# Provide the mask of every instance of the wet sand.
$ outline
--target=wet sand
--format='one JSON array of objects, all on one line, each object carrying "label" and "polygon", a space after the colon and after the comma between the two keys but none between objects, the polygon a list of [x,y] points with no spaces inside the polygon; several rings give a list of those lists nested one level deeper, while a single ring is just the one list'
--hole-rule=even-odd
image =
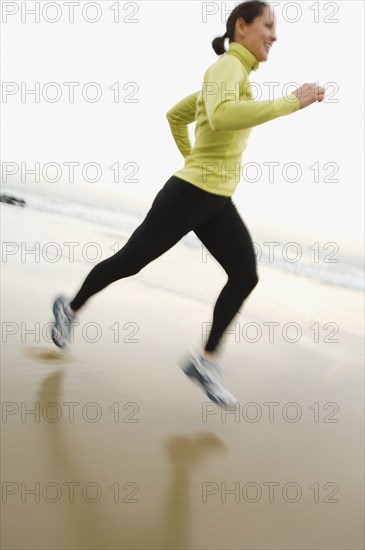
[{"label": "wet sand", "polygon": [[[180,262],[175,269],[183,276],[182,248],[175,248],[136,276],[111,285],[92,299],[81,312],[70,353],[61,352],[48,340],[47,325],[51,320],[51,302],[58,290],[75,291],[91,267],[64,262],[22,262],[17,254],[2,265],[2,547],[9,549],[108,549],[126,548],[247,549],[363,549],[363,396],[361,294],[325,286],[260,267],[261,281],[235,321],[243,323],[253,319],[283,323],[297,320],[298,310],[307,322],[301,341],[291,342],[277,335],[271,343],[266,333],[255,343],[229,334],[220,358],[230,387],[239,401],[235,411],[220,411],[180,372],[176,359],[201,341],[202,323],[211,320],[212,305],[147,285],[148,277],[161,271],[161,282],[173,276],[172,261]],[[3,240],[42,241],[42,214],[20,212],[13,207],[1,207],[7,227]],[[195,293],[210,284],[212,298],[217,295],[226,277],[211,264],[212,281],[196,280]],[[47,239],[75,240],[69,228],[60,229],[56,219]],[[339,343],[331,342],[331,327],[323,328],[324,322],[336,322],[341,330],[333,336]],[[318,321],[321,341],[314,342],[315,329],[307,328]]]}]

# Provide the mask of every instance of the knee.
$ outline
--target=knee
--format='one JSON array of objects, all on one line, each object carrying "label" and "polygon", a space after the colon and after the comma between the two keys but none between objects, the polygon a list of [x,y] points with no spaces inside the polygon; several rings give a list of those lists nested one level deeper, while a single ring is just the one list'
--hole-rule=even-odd
[{"label": "knee", "polygon": [[243,270],[229,275],[230,282],[234,283],[237,288],[239,288],[243,295],[247,295],[255,288],[259,281],[259,277],[257,271],[248,272]]},{"label": "knee", "polygon": [[259,280],[259,276],[256,270],[255,272],[252,279],[252,289],[258,284]]},{"label": "knee", "polygon": [[247,285],[250,293],[254,288],[255,288],[258,283],[259,279],[257,271],[255,271],[252,273],[247,277],[245,277],[245,280],[247,280]]}]

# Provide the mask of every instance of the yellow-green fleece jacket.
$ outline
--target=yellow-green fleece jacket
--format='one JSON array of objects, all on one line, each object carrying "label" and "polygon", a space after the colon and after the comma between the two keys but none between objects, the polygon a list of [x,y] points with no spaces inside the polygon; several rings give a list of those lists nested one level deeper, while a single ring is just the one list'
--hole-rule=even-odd
[{"label": "yellow-green fleece jacket", "polygon": [[[242,170],[242,157],[252,128],[281,116],[290,114],[300,109],[300,100],[293,94],[273,100],[253,101],[249,78],[250,71],[258,69],[259,64],[254,55],[244,46],[236,42],[231,42],[227,51],[205,71],[204,78],[201,89],[187,96],[172,107],[166,115],[174,139],[178,148],[185,160],[184,166],[173,174],[210,193],[225,196],[232,196],[241,178]],[[191,145],[187,125],[196,121],[194,146]]]}]

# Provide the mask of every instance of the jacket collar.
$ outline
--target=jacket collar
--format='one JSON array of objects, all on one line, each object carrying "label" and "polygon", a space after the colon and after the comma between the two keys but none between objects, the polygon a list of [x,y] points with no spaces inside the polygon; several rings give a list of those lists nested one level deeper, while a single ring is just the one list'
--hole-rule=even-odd
[{"label": "jacket collar", "polygon": [[232,41],[230,44],[226,54],[231,55],[239,59],[245,68],[248,74],[253,70],[257,70],[259,63],[254,55],[244,46],[237,42]]}]

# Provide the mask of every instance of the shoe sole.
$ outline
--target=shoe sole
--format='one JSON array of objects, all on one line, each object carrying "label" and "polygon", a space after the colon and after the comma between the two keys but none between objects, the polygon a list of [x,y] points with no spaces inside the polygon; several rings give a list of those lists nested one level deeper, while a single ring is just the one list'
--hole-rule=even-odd
[{"label": "shoe sole", "polygon": [[52,328],[51,335],[52,339],[56,346],[62,349],[66,349],[67,345],[65,341],[60,339],[62,339],[62,333],[57,326],[62,326],[61,316],[64,315],[61,308],[59,303],[59,299],[56,299],[53,305],[53,313],[55,317],[55,324]]},{"label": "shoe sole", "polygon": [[55,345],[61,349],[65,349],[65,345],[59,340],[59,332],[57,328],[56,327],[52,327],[51,336],[53,341]]}]

